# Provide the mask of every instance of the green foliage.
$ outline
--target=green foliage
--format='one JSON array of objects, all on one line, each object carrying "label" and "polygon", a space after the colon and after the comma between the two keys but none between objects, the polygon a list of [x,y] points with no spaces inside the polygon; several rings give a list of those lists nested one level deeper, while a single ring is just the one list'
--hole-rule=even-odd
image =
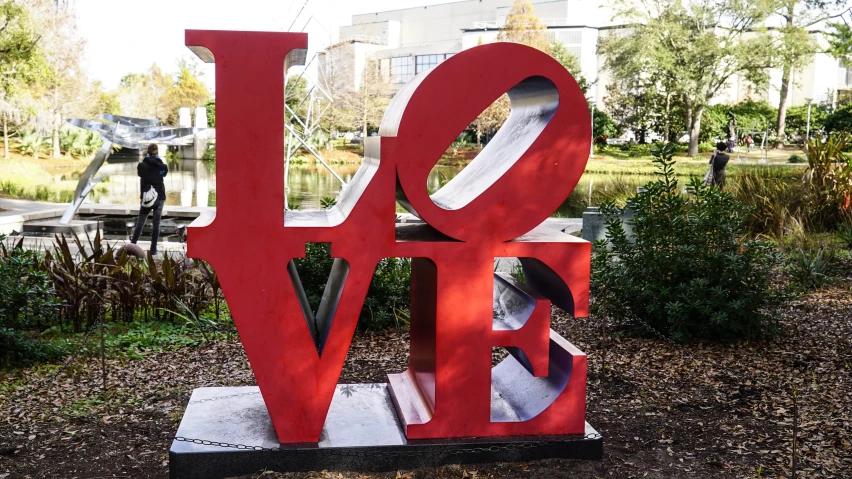
[{"label": "green foliage", "polygon": [[852,60],[852,25],[842,22],[836,23],[829,23],[829,36],[830,52],[837,58],[847,60]]},{"label": "green foliage", "polygon": [[324,209],[329,209],[336,205],[337,203],[337,198],[327,196],[320,198],[320,206]]},{"label": "green foliage", "polygon": [[98,113],[118,115],[121,115],[121,107],[119,99],[119,92],[111,92],[97,91],[97,102],[93,107],[93,111]]},{"label": "green foliage", "polygon": [[0,369],[15,367],[29,366],[40,362],[53,361],[59,359],[66,353],[64,349],[48,342],[37,339],[24,332],[10,328],[0,327]]},{"label": "green foliage", "polygon": [[589,85],[588,81],[581,75],[581,69],[579,59],[566,48],[563,43],[553,39],[550,44],[550,55],[560,63],[574,77],[584,94],[588,91]]},{"label": "green foliage", "polygon": [[0,30],[0,91],[0,97],[7,101],[17,95],[22,87],[49,82],[53,74],[47,64],[44,53],[39,42],[42,35],[35,24],[25,3],[11,0],[3,0],[0,4],[0,16],[3,26]]},{"label": "green foliage", "polygon": [[407,317],[398,313],[401,311],[407,311],[410,300],[410,286],[411,260],[406,258],[385,258],[378,263],[366,297],[359,321],[359,327],[366,330],[381,330],[400,325],[398,316]]},{"label": "green foliage", "polygon": [[754,235],[766,235],[779,240],[792,229],[811,219],[816,220],[811,209],[813,205],[806,187],[799,178],[774,177],[770,168],[745,172],[730,183],[729,191],[741,203],[748,207],[747,230]]},{"label": "green foliage", "polygon": [[795,154],[793,154],[789,157],[788,161],[789,163],[793,163],[795,164],[800,163],[804,163],[807,161],[801,155]]},{"label": "green foliage", "polygon": [[76,128],[68,127],[60,130],[60,151],[68,155],[78,158],[87,158],[97,151],[103,143],[98,133]]},{"label": "green foliage", "polygon": [[773,130],[777,117],[777,110],[765,102],[758,102],[747,100],[735,105],[713,105],[706,108],[702,120],[700,137],[702,141],[710,141],[716,138],[725,139],[728,134],[729,111],[733,113],[737,121],[737,130],[741,140],[744,132],[764,131],[768,128]]},{"label": "green foliage", "polygon": [[602,39],[599,48],[614,82],[618,84],[634,84],[636,79],[651,78],[661,97],[680,102],[683,110],[684,128],[691,135],[690,156],[696,155],[700,135],[698,128],[704,109],[735,74],[760,88],[768,84],[767,66],[772,56],[772,37],[760,26],[772,11],[773,4],[765,2],[682,2],[675,0],[641,4],[628,0],[617,0],[611,4],[617,20],[632,25],[628,32]]},{"label": "green foliage", "polygon": [[208,126],[212,128],[216,126],[216,115],[215,100],[211,99],[205,104],[206,112],[207,116]]},{"label": "green foliage", "polygon": [[[786,132],[792,135],[797,135],[803,138],[807,132],[808,105],[805,105],[789,107],[787,111],[786,124]],[[811,105],[810,131],[811,135],[825,130],[827,120],[829,116],[830,110],[829,106],[821,104]]]},{"label": "green foliage", "polygon": [[848,104],[839,108],[830,114],[825,118],[824,125],[826,132],[830,133],[839,132],[852,132],[852,104]]},{"label": "green foliage", "polygon": [[19,140],[19,148],[21,153],[27,155],[27,154],[32,155],[34,159],[38,159],[38,155],[47,147],[48,143],[46,139],[34,130],[31,130],[23,133]]},{"label": "green foliage", "polygon": [[185,61],[180,61],[178,67],[178,72],[172,84],[168,86],[165,95],[167,101],[171,108],[169,118],[167,121],[171,124],[176,124],[178,107],[191,106],[206,106],[210,98],[209,92],[206,86],[200,79],[201,74],[196,68],[195,64]]},{"label": "green foliage", "polygon": [[804,290],[809,291],[818,289],[826,284],[831,278],[835,268],[836,254],[833,250],[820,248],[816,250],[804,249],[799,249],[795,250],[788,255],[786,259],[786,268],[792,279],[795,285]]},{"label": "green foliage", "polygon": [[622,134],[622,129],[607,113],[599,110],[594,110],[593,127],[593,137],[616,137]]},{"label": "green foliage", "polygon": [[[53,294],[52,286],[48,275],[40,269],[40,260],[36,252],[15,248],[8,250],[0,245],[0,365],[5,366],[27,364],[34,360],[38,360],[55,356],[59,352],[21,331],[38,328],[51,322],[56,313],[59,302]],[[0,242],[4,238],[0,234]]]},{"label": "green foliage", "polygon": [[851,134],[845,133],[830,134],[824,141],[820,136],[813,137],[807,144],[805,149],[809,166],[804,178],[814,194],[818,197],[817,207],[827,210],[835,224],[843,219],[844,214],[848,214],[852,209],[852,158],[844,153],[850,143]]},{"label": "green foliage", "polygon": [[[407,310],[410,298],[410,276],[411,264],[409,259],[386,258],[378,263],[361,312],[358,325],[359,329],[378,330],[399,325],[399,317],[407,318]],[[331,271],[333,260],[330,254],[330,245],[326,243],[307,243],[305,257],[294,259],[308,300],[314,311],[318,308]]]},{"label": "green foliage", "polygon": [[727,193],[705,185],[697,178],[692,178],[689,195],[681,195],[674,174],[674,145],[659,146],[653,151],[661,179],[646,185],[644,190],[628,200],[626,208],[636,213],[631,223],[634,237],[629,240],[619,216],[623,211],[611,204],[604,205],[601,210],[607,223],[607,237],[592,260],[593,313],[606,313],[637,333],[650,334],[645,327],[632,321],[634,315],[660,332],[678,341],[700,338],[723,340],[761,337],[774,331],[769,313],[783,298],[770,288],[769,273],[778,258],[769,243],[743,240],[748,209]]},{"label": "green foliage", "polygon": [[215,161],[216,159],[216,149],[215,145],[211,145],[213,146],[209,146],[202,156],[202,160],[207,161]]},{"label": "green foliage", "polygon": [[838,227],[838,236],[844,247],[848,249],[852,250],[852,217],[845,219]]}]

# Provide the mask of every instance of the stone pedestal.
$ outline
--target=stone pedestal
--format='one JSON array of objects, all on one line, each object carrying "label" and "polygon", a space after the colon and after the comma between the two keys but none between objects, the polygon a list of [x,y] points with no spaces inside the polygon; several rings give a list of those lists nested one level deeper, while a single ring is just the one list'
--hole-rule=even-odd
[{"label": "stone pedestal", "polygon": [[72,220],[67,224],[60,224],[59,219],[54,219],[33,221],[24,223],[22,230],[23,234],[34,235],[52,235],[56,234],[65,235],[83,235],[87,233],[97,231],[99,222],[95,221],[79,220]]},{"label": "stone pedestal", "polygon": [[587,423],[585,436],[489,438],[407,441],[397,417],[386,384],[337,385],[320,441],[316,444],[282,445],[278,442],[258,387],[202,388],[194,390],[170,450],[170,477],[174,479],[222,478],[249,474],[266,470],[282,472],[300,472],[321,470],[375,472],[455,464],[501,462],[523,462],[546,458],[601,459],[603,438]]}]

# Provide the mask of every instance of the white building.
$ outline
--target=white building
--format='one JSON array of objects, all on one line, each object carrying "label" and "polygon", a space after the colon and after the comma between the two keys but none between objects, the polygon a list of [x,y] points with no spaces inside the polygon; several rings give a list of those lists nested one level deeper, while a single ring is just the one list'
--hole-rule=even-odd
[{"label": "white building", "polygon": [[[464,0],[455,2],[352,16],[352,25],[340,27],[340,41],[326,50],[320,61],[321,69],[337,68],[339,74],[345,71],[344,83],[356,89],[360,87],[367,63],[375,60],[379,79],[397,89],[416,74],[436,65],[454,54],[482,43],[495,42],[514,0]],[[597,55],[598,39],[609,31],[623,27],[612,21],[613,13],[604,0],[531,0],[535,13],[548,27],[548,33],[561,42],[579,59],[582,75],[592,85],[586,95],[602,108],[608,80],[603,68],[603,59]],[[852,90],[852,65],[848,68],[826,53],[819,53],[803,71],[796,72],[790,90],[788,105],[803,105],[810,99],[816,102],[836,100],[838,94],[847,96]],[[780,71],[770,71],[771,83],[768,91],[756,92],[743,81],[734,79],[715,101],[722,103],[735,103],[747,98],[763,99],[776,106],[779,99]],[[821,33],[813,32],[820,44],[826,43]]]}]

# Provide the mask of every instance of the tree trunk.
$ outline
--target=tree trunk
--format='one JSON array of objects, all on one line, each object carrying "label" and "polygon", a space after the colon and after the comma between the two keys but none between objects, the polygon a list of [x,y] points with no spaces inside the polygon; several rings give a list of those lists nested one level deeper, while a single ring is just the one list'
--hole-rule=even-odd
[{"label": "tree trunk", "polygon": [[699,152],[700,128],[703,111],[703,107],[688,107],[687,110],[689,142],[688,155],[690,157],[698,156]]},{"label": "tree trunk", "polygon": [[671,94],[667,92],[666,97],[665,115],[664,128],[664,138],[665,142],[671,142],[671,123],[670,119],[671,111]]},{"label": "tree trunk", "polygon": [[61,158],[60,144],[59,133],[61,118],[60,114],[57,112],[54,117],[52,137],[52,154],[53,158]]},{"label": "tree trunk", "polygon": [[776,148],[783,148],[784,144],[784,140],[787,109],[787,97],[789,92],[789,88],[792,77],[792,69],[788,66],[783,67],[783,75],[780,90],[780,97],[778,109],[777,126],[776,131],[777,141]]},{"label": "tree trunk", "polygon": [[4,149],[4,154],[6,159],[9,159],[9,150],[8,133],[7,120],[7,116],[4,112],[3,117],[3,127]]},{"label": "tree trunk", "polygon": [[[782,73],[782,78],[780,88],[780,97],[779,101],[776,134],[777,139],[776,148],[783,148],[784,144],[784,140],[786,123],[787,105],[787,100],[793,72],[790,65],[784,65]],[[793,27],[794,13],[795,2],[791,1],[788,5],[787,15],[784,16],[788,27]]]},{"label": "tree trunk", "polygon": [[362,118],[363,123],[362,130],[362,145],[364,145],[368,134],[367,118],[368,96],[368,92],[365,78],[363,109],[363,113]]}]

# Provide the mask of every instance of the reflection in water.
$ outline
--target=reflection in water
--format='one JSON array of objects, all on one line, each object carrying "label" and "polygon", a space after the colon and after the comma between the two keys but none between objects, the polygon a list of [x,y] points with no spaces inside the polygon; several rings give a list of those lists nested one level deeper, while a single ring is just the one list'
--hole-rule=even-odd
[{"label": "reflection in water", "polygon": [[[169,161],[170,173],[164,180],[167,195],[166,204],[173,206],[216,206],[216,175],[214,162],[186,160]],[[579,184],[555,214],[564,217],[580,217],[591,197],[593,206],[599,206],[604,200],[611,199],[621,203],[626,196],[636,192],[636,187],[656,179],[651,176],[627,175],[586,175],[581,178]],[[324,197],[336,197],[341,189],[341,183],[320,164],[292,164],[287,191],[289,205],[305,210],[321,209],[320,200]],[[136,163],[104,164],[97,176],[107,175],[107,179],[99,185],[99,189],[106,189],[105,193],[99,196],[97,202],[103,204],[139,204],[139,180],[136,173]],[[433,193],[441,188],[441,183],[456,176],[462,168],[458,166],[439,166],[432,171],[425,186]],[[354,176],[359,165],[334,165],[335,170],[349,183]],[[589,196],[590,183],[593,190]]]},{"label": "reflection in water", "polygon": [[[173,206],[212,206],[211,197],[211,191],[215,191],[215,166],[210,162],[187,160],[169,161],[169,173],[164,180],[164,184],[166,191],[166,204]],[[106,193],[99,196],[98,203],[105,204],[138,204],[140,196],[140,186],[137,174],[137,163],[133,162],[126,163],[115,163],[104,165],[98,172],[98,176],[107,175],[106,180],[99,184],[99,189],[106,189]]]}]

